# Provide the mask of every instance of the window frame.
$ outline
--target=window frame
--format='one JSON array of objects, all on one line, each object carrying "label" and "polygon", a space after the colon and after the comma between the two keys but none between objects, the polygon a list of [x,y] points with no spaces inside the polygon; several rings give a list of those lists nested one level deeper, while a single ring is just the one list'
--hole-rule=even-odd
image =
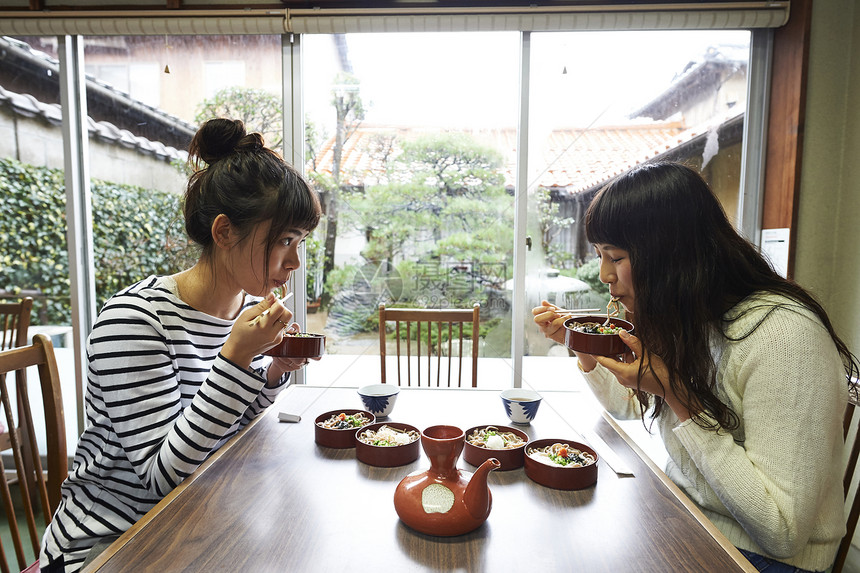
[{"label": "window frame", "polygon": [[[754,242],[758,242],[761,229],[788,228],[790,235],[788,263],[788,277],[793,276],[796,247],[797,215],[799,201],[803,129],[812,6],[811,0],[794,0],[791,4],[791,14],[784,26],[753,35],[756,46],[751,63],[763,71],[750,81],[766,82],[772,76],[774,85],[764,87],[764,102],[761,108],[748,109],[748,123],[763,131],[761,147],[756,151],[749,151],[744,160],[743,195],[754,200],[743,201],[743,230]],[[146,20],[164,22],[173,34],[183,33],[183,25],[216,26],[204,33],[226,33],[247,34],[255,24],[269,34],[273,25],[272,11],[260,10],[255,11],[207,10],[183,11],[180,18],[175,12],[148,11],[119,14],[86,6],[85,12],[60,13],[4,12],[2,16],[11,16],[4,25],[16,24],[28,30],[4,33],[32,35],[68,34],[70,26],[93,25],[87,21],[95,17],[104,25],[112,20],[114,27],[125,29],[113,33],[129,33],[127,26],[140,25]],[[284,122],[286,139],[295,142],[303,141],[303,124],[299,94],[301,41],[299,34],[289,33],[290,27],[284,25],[283,44],[284,86]],[[94,287],[87,287],[86,276],[93,263],[75,255],[79,248],[69,241],[70,271],[73,275],[73,322],[76,363],[92,324],[85,317],[93,312],[84,301],[94,298]],[[71,140],[65,143],[66,163],[85,173],[87,158],[81,159],[81,146],[85,145],[86,133],[70,127],[64,136]],[[61,60],[61,76],[68,76],[65,82],[80,82],[84,76],[71,57]],[[92,233],[86,216],[87,206],[82,206],[74,216],[74,224],[82,227],[69,233]],[[517,234],[514,258],[517,270],[517,249],[525,249],[523,237]],[[610,2],[591,4],[591,9],[610,11]],[[295,162],[301,165],[301,146],[293,145]],[[83,364],[76,364],[78,386],[84,378]],[[302,301],[295,300],[296,318],[303,318]],[[761,2],[760,5],[776,5],[787,10],[788,2]],[[285,15],[274,17],[280,22],[290,23],[290,8]],[[70,35],[59,35],[58,44],[68,44]],[[86,198],[86,190],[78,188],[78,197]],[[512,356],[522,355],[522,344]],[[163,31],[139,32],[157,34]],[[764,53],[765,59],[755,63]],[[514,317],[522,313],[514,309]],[[519,330],[514,319],[515,334]],[[164,21],[166,15],[175,19]],[[759,188],[758,198],[753,192]],[[101,33],[91,29],[90,34]]]}]

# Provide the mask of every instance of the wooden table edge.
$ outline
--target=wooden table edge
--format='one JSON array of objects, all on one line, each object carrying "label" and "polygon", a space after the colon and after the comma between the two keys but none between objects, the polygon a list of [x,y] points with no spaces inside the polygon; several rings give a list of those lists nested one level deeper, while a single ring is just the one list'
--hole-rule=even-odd
[{"label": "wooden table edge", "polygon": [[605,409],[602,413],[604,418],[627,444],[631,448],[675,497],[705,529],[711,536],[731,557],[743,570],[752,573],[757,573],[758,571],[725,536],[689,498],[641,448],[623,429]]},{"label": "wooden table edge", "polygon": [[183,481],[97,557],[79,573],[91,573],[96,571],[108,561],[146,525],[168,506],[189,486],[238,441],[244,436],[246,432],[276,408],[275,403],[251,421],[211,456],[189,476]]},{"label": "wooden table edge", "polygon": [[[677,499],[704,528],[711,536],[743,570],[749,573],[758,573],[756,569],[725,536],[686,495],[653,461],[605,410],[601,413],[607,422]],[[96,571],[108,561],[146,525],[162,511],[216,461],[243,437],[248,430],[276,409],[274,403],[240,431],[154,507],[80,572],[91,573]]]}]

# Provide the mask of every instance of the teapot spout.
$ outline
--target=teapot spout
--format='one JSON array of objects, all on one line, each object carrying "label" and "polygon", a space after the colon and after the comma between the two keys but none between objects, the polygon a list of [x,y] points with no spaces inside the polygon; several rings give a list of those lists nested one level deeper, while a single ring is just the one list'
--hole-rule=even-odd
[{"label": "teapot spout", "polygon": [[491,497],[487,481],[489,472],[497,469],[501,467],[501,463],[495,458],[489,458],[480,466],[477,469],[470,480],[464,492],[464,503],[469,514],[474,518],[482,521],[486,519],[489,514],[491,507]]}]

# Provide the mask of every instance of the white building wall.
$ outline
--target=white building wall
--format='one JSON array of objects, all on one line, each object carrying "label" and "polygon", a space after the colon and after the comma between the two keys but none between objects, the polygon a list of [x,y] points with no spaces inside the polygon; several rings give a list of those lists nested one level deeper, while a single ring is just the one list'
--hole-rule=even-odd
[{"label": "white building wall", "polygon": [[181,170],[171,165],[168,161],[111,143],[91,138],[89,143],[90,159],[90,176],[95,179],[136,186],[181,194],[185,188],[187,177]]},{"label": "white building wall", "polygon": [[[180,194],[184,191],[187,177],[181,170],[171,165],[168,160],[145,152],[137,148],[125,147],[117,142],[91,137],[89,142],[90,162],[90,176],[96,179]],[[6,106],[0,106],[0,157],[12,158],[27,164],[58,169],[64,169],[62,127],[48,121],[41,116],[29,118],[21,115]]]}]

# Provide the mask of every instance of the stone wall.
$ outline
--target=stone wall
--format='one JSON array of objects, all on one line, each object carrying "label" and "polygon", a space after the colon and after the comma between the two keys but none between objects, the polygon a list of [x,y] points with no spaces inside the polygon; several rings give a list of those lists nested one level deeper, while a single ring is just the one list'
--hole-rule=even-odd
[{"label": "stone wall", "polygon": [[[89,143],[90,162],[89,166],[91,178],[177,193],[183,193],[187,176],[171,164],[169,156],[159,156],[154,153],[148,153],[136,145],[123,145],[123,140],[109,140],[91,132]],[[64,170],[63,134],[61,125],[47,119],[42,115],[27,117],[6,106],[0,106],[0,157],[13,158],[27,164]]]}]

